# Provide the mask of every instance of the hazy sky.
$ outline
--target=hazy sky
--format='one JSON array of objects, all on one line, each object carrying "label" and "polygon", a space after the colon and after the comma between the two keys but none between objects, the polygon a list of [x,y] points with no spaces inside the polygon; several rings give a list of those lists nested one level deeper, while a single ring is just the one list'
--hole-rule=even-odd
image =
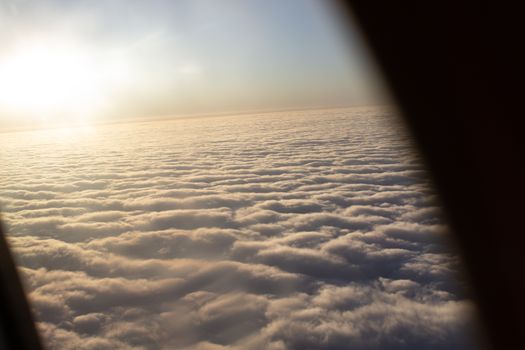
[{"label": "hazy sky", "polygon": [[0,127],[28,124],[81,123],[95,119],[119,118],[292,108],[322,107],[336,105],[370,104],[377,101],[374,85],[356,38],[341,33],[337,18],[324,1],[307,0],[293,1],[271,0],[215,0],[143,1],[134,0],[92,1],[18,1],[0,0]]}]

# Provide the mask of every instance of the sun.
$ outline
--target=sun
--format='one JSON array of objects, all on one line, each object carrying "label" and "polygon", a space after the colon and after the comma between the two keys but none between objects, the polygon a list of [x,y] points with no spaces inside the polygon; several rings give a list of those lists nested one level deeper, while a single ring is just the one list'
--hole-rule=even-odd
[{"label": "sun", "polygon": [[10,113],[17,118],[38,121],[67,121],[71,123],[88,120],[103,109],[106,102],[106,88],[109,83],[103,66],[97,59],[97,55],[89,50],[78,45],[64,42],[40,42],[28,42],[20,44],[0,56],[0,110],[4,113]]}]

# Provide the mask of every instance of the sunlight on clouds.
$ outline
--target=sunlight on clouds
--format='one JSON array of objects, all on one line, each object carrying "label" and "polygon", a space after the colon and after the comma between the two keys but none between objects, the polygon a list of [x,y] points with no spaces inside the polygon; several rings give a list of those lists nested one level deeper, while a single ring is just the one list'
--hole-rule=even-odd
[{"label": "sunlight on clouds", "polygon": [[7,166],[0,169],[0,202],[10,241],[23,275],[43,339],[50,350],[102,349],[158,350],[163,349],[293,350],[342,349],[398,350],[402,349],[475,350],[469,337],[474,327],[475,307],[465,293],[463,280],[458,278],[459,260],[447,241],[447,230],[423,167],[399,124],[393,122],[392,113],[375,107],[166,120],[151,122],[98,125],[95,131],[68,135],[68,129],[4,133],[0,141],[0,155]]},{"label": "sunlight on clouds", "polygon": [[97,132],[95,127],[86,123],[87,124],[82,125],[78,124],[73,126],[68,127],[64,127],[54,128],[47,130],[42,130],[41,134],[46,138],[60,144],[68,144],[73,143],[84,142],[85,140],[96,136],[96,132]]},{"label": "sunlight on clouds", "polygon": [[105,349],[154,350],[169,349],[202,350],[405,349],[472,350],[475,309],[465,290],[456,252],[448,245],[447,230],[424,166],[391,108],[362,106],[389,103],[356,34],[340,32],[334,9],[317,0],[290,1],[272,0],[217,1],[213,0],[0,1],[0,159],[0,204],[3,220],[45,345],[48,350]]}]

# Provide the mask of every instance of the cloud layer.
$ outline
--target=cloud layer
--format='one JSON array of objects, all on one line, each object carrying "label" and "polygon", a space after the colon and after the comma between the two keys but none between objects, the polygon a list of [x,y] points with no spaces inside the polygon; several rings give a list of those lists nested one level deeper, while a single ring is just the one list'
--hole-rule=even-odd
[{"label": "cloud layer", "polygon": [[461,349],[470,348],[474,308],[464,294],[464,287],[458,278],[458,257],[449,246],[435,198],[422,167],[406,135],[388,111],[376,108],[357,108],[345,110],[279,113],[248,116],[193,119],[102,126],[88,130],[59,130],[4,134],[1,141],[3,167],[0,171],[2,212],[45,341],[50,349],[307,349]]}]

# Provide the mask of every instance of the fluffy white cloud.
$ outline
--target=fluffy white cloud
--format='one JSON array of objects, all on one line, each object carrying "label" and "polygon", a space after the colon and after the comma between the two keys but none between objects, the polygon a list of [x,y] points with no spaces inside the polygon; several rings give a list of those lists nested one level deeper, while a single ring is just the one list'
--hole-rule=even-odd
[{"label": "fluffy white cloud", "polygon": [[458,258],[446,241],[446,230],[423,169],[400,126],[396,125],[387,111],[376,108],[355,109],[180,120],[98,126],[95,132],[64,140],[54,130],[4,134],[0,142],[4,167],[0,171],[2,211],[46,345],[51,349],[290,349],[464,349],[472,346],[468,333],[473,326],[473,308],[457,278]]}]

